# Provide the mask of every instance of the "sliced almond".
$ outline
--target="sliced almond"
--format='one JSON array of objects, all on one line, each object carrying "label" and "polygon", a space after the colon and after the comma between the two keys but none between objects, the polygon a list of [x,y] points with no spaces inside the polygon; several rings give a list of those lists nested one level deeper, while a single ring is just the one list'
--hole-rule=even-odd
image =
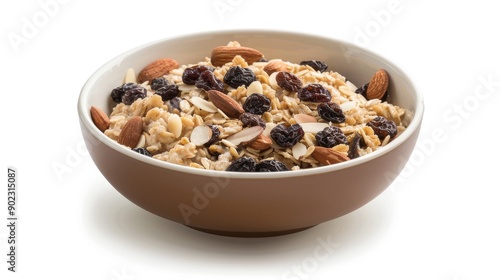
[{"label": "sliced almond", "polygon": [[100,109],[96,107],[92,106],[90,110],[90,112],[91,118],[93,122],[100,131],[103,132],[108,129],[110,124],[110,120],[108,116]]},{"label": "sliced almond", "polygon": [[253,81],[247,88],[247,96],[249,96],[254,93],[263,94],[263,89],[262,85],[260,81]]},{"label": "sliced almond", "polygon": [[356,101],[349,101],[345,102],[339,105],[344,113],[345,112],[346,112],[354,108],[355,106],[356,108]]},{"label": "sliced almond", "polygon": [[219,91],[215,90],[208,90],[207,93],[210,100],[213,104],[229,117],[234,118],[239,118],[240,115],[245,112],[241,105],[235,100],[223,93]]},{"label": "sliced almond", "polygon": [[138,83],[142,84],[147,81],[151,82],[155,78],[161,77],[167,74],[172,70],[178,68],[179,66],[178,62],[171,58],[163,58],[152,62],[142,69],[137,78]]},{"label": "sliced almond", "polygon": [[200,109],[209,112],[214,113],[218,112],[218,109],[213,103],[206,100],[200,97],[194,96],[189,99],[189,102]]},{"label": "sliced almond", "polygon": [[345,83],[347,84],[345,85],[351,89],[351,91],[355,92],[356,91],[358,87],[351,82],[352,81],[347,80]]},{"label": "sliced almond", "polygon": [[313,158],[317,160],[321,163],[325,165],[329,165],[347,161],[350,159],[347,156],[340,152],[333,149],[324,147],[316,146],[314,150],[311,154]]},{"label": "sliced almond", "polygon": [[137,144],[136,144],[135,148],[141,148],[145,147],[146,142],[146,138],[145,133],[142,133]]},{"label": "sliced almond", "polygon": [[292,153],[293,157],[297,160],[300,160],[307,152],[307,147],[303,144],[299,142],[292,147]]},{"label": "sliced almond", "polygon": [[315,122],[317,123],[310,122],[312,123],[300,123],[300,125],[306,134],[307,133],[316,133],[323,130],[325,128],[330,126],[326,123]]},{"label": "sliced almond", "polygon": [[264,129],[262,127],[258,126],[252,126],[254,127],[249,127],[245,128],[238,132],[226,138],[226,140],[233,144],[234,145],[239,145],[243,143],[244,144],[254,140],[255,139],[262,133]]},{"label": "sliced almond", "polygon": [[190,85],[182,84],[178,86],[178,89],[182,92],[189,92],[193,90],[195,90],[198,88],[194,85]]},{"label": "sliced almond", "polygon": [[191,133],[190,138],[190,142],[197,146],[201,146],[207,143],[212,137],[213,132],[211,128],[209,126],[203,125],[199,125],[194,128]]},{"label": "sliced almond", "polygon": [[252,141],[247,144],[247,147],[249,147],[253,149],[258,150],[260,151],[265,150],[271,147],[273,143],[272,139],[267,136],[261,134],[258,136]]},{"label": "sliced almond", "polygon": [[117,142],[120,144],[133,148],[137,145],[141,137],[143,129],[143,122],[141,116],[135,116],[130,119],[127,122],[123,127],[118,137]]},{"label": "sliced almond", "polygon": [[296,123],[300,124],[305,123],[316,123],[317,121],[315,117],[306,114],[300,113],[298,114],[296,114],[292,117],[295,119]]},{"label": "sliced almond", "polygon": [[273,128],[277,126],[277,124],[276,123],[268,122],[266,124],[266,128],[264,130],[262,134],[266,136],[270,137],[270,133]]},{"label": "sliced almond", "polygon": [[264,56],[262,53],[255,49],[247,47],[235,46],[220,46],[213,49],[211,55],[211,61],[212,65],[217,66],[222,66],[227,63],[232,61],[236,55],[240,55],[249,65],[257,61]]},{"label": "sliced almond", "polygon": [[382,99],[384,96],[387,90],[389,82],[389,78],[387,73],[384,69],[380,69],[374,74],[369,82],[366,95],[369,100],[372,99]]},{"label": "sliced almond", "polygon": [[280,72],[275,72],[270,75],[269,76],[269,84],[271,87],[271,88],[275,90],[279,89],[279,86],[276,80],[276,75]]},{"label": "sliced almond", "polygon": [[167,124],[167,130],[173,134],[175,138],[177,138],[181,136],[183,126],[182,125],[182,121],[179,115],[175,114],[170,114]]},{"label": "sliced almond", "polygon": [[124,78],[124,83],[137,83],[137,81],[134,69],[133,68],[129,68],[126,73],[125,80]]}]

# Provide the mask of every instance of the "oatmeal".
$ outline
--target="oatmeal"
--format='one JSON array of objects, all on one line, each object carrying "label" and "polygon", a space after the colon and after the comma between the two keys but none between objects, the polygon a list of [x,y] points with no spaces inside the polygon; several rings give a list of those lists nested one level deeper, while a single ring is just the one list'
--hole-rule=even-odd
[{"label": "oatmeal", "polygon": [[96,125],[105,135],[126,147],[146,156],[171,163],[203,169],[248,172],[264,172],[296,170],[340,163],[368,154],[386,145],[403,132],[407,124],[403,122],[404,109],[387,102],[388,73],[382,69],[376,72],[367,84],[357,87],[335,70],[329,70],[325,62],[317,60],[293,62],[276,59],[266,60],[262,54],[256,50],[240,46],[237,42],[231,42],[227,45],[213,49],[211,56],[193,64],[179,65],[174,59],[168,58],[153,62],[136,74],[132,68],[125,75],[125,82],[111,91],[111,98],[116,104],[109,117],[93,106],[90,113]]}]

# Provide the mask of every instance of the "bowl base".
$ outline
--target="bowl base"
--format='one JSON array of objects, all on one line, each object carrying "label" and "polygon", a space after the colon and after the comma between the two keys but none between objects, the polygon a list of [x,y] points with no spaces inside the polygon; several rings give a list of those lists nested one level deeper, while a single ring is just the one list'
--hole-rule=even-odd
[{"label": "bowl base", "polygon": [[244,232],[226,231],[222,231],[202,228],[186,226],[193,229],[199,231],[211,234],[230,237],[255,238],[264,237],[271,237],[284,235],[291,234],[303,231],[311,228],[315,226],[311,226],[302,228],[286,230],[279,231],[259,232]]}]

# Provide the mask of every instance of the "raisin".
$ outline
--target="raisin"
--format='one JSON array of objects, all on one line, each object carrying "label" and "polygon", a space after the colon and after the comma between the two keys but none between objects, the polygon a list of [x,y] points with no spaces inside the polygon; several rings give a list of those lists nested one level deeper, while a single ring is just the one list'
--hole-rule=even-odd
[{"label": "raisin", "polygon": [[168,85],[168,81],[163,77],[158,77],[160,78],[154,78],[151,82],[151,88],[152,90],[156,90],[162,87],[164,87]]},{"label": "raisin", "polygon": [[356,133],[351,140],[349,144],[348,156],[351,160],[360,156],[359,153],[360,143],[362,138],[360,134],[358,133]]},{"label": "raisin", "polygon": [[255,171],[256,163],[254,159],[250,157],[240,157],[229,165],[226,170],[227,171],[248,172],[253,172]]},{"label": "raisin", "polygon": [[256,172],[271,172],[286,171],[290,170],[286,167],[286,165],[279,161],[275,160],[264,160],[256,164],[255,169]]},{"label": "raisin", "polygon": [[179,112],[181,111],[180,107],[180,103],[183,99],[179,97],[176,97],[172,98],[169,102],[170,108],[171,106],[174,110],[175,109],[179,110]]},{"label": "raisin", "polygon": [[244,127],[260,126],[265,129],[266,128],[266,124],[264,120],[259,116],[251,113],[246,112],[242,114],[241,114],[239,119],[242,121]]},{"label": "raisin", "polygon": [[392,121],[387,119],[386,118],[381,116],[377,116],[376,118],[367,123],[367,126],[373,128],[374,132],[382,142],[388,135],[392,138],[391,139],[395,137],[397,133],[397,128],[396,124]]},{"label": "raisin", "polygon": [[195,85],[195,84],[197,80],[204,71],[213,71],[214,69],[210,67],[202,65],[197,65],[185,69],[182,75],[182,80],[184,84],[189,85]]},{"label": "raisin", "polygon": [[155,92],[155,94],[157,94],[161,96],[163,101],[167,101],[172,99],[180,95],[180,91],[177,85],[172,84],[170,85],[165,86],[158,88]]},{"label": "raisin", "polygon": [[368,83],[364,84],[364,85],[360,87],[355,90],[355,93],[360,94],[365,97],[366,97],[367,90],[369,85],[369,83]]},{"label": "raisin", "polygon": [[293,146],[301,140],[304,135],[304,132],[302,128],[299,124],[295,124],[287,127],[283,124],[279,124],[271,130],[270,135],[273,140],[280,146],[286,148]]},{"label": "raisin", "polygon": [[238,87],[243,85],[246,87],[256,80],[256,76],[252,70],[248,68],[244,68],[240,66],[234,66],[230,68],[229,68],[225,75],[223,79],[224,83],[225,83],[234,88],[238,88]]},{"label": "raisin", "polygon": [[152,157],[152,154],[145,148],[133,148],[132,150],[140,154],[150,157]]},{"label": "raisin", "polygon": [[217,125],[212,125],[208,124],[207,126],[211,128],[212,132],[212,136],[208,142],[203,145],[206,147],[208,147],[213,144],[219,141],[220,134],[220,130],[218,129]]},{"label": "raisin", "polygon": [[331,99],[331,95],[329,91],[320,84],[309,84],[302,88],[298,91],[298,97],[301,101],[318,102],[329,102]]},{"label": "raisin", "polygon": [[307,65],[319,72],[323,72],[327,70],[328,67],[326,63],[322,61],[316,60],[310,60],[306,61],[302,61],[298,64],[303,65]]},{"label": "raisin", "polygon": [[327,103],[322,103],[318,105],[317,109],[318,113],[322,119],[336,123],[340,123],[345,122],[345,116],[341,108],[337,103],[331,102],[325,102]]},{"label": "raisin", "polygon": [[276,76],[276,81],[279,86],[284,89],[291,92],[295,92],[299,90],[302,86],[302,82],[298,77],[291,73],[287,72],[279,72]]},{"label": "raisin", "polygon": [[339,144],[346,144],[348,143],[347,138],[339,128],[334,126],[329,126],[318,132],[317,133],[315,137],[318,144],[318,145],[323,147],[330,148]]},{"label": "raisin", "polygon": [[215,76],[212,71],[208,70],[202,72],[198,79],[196,80],[195,85],[198,89],[199,88],[206,90],[206,91],[211,90],[223,91],[224,87],[224,85],[222,81],[218,80]]},{"label": "raisin", "polygon": [[130,105],[135,101],[140,98],[145,98],[147,95],[147,90],[144,88],[140,86],[137,87],[132,89],[126,90],[122,97],[122,102],[126,105]]},{"label": "raisin", "polygon": [[129,90],[137,89],[138,88],[142,89],[143,88],[139,85],[134,83],[126,83],[112,90],[111,95],[112,100],[117,103],[121,103],[122,101],[123,95]]},{"label": "raisin", "polygon": [[254,93],[249,96],[248,96],[243,105],[243,109],[247,112],[254,114],[260,115],[269,110],[271,106],[271,102],[269,98],[262,94],[256,93]]}]

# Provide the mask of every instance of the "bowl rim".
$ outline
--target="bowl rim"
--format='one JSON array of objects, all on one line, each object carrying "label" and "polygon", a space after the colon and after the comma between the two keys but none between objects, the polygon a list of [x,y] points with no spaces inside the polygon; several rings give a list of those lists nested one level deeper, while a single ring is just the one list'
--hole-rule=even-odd
[{"label": "bowl rim", "polygon": [[[77,108],[80,121],[94,137],[107,146],[118,152],[141,162],[165,169],[188,174],[212,177],[221,177],[247,179],[270,179],[289,178],[303,176],[310,176],[342,170],[365,163],[388,153],[402,144],[412,136],[419,128],[423,119],[424,105],[423,94],[408,75],[406,70],[397,63],[364,47],[346,41],[331,37],[304,33],[278,30],[256,29],[229,29],[227,30],[194,32],[181,35],[167,37],[138,46],[122,53],[109,60],[96,70],[85,82],[78,97]],[[415,111],[412,111],[413,117],[410,123],[403,133],[385,146],[373,152],[351,160],[331,165],[283,172],[235,172],[199,169],[167,162],[144,156],[130,149],[126,149],[100,131],[93,123],[90,116],[90,109],[92,105],[87,103],[90,90],[97,79],[115,65],[119,65],[124,58],[133,54],[142,49],[171,40],[211,35],[218,36],[234,34],[243,35],[253,35],[258,34],[267,35],[280,35],[295,36],[319,40],[328,41],[365,52],[391,65],[398,70],[400,75],[404,76],[414,90],[416,100]]]}]

